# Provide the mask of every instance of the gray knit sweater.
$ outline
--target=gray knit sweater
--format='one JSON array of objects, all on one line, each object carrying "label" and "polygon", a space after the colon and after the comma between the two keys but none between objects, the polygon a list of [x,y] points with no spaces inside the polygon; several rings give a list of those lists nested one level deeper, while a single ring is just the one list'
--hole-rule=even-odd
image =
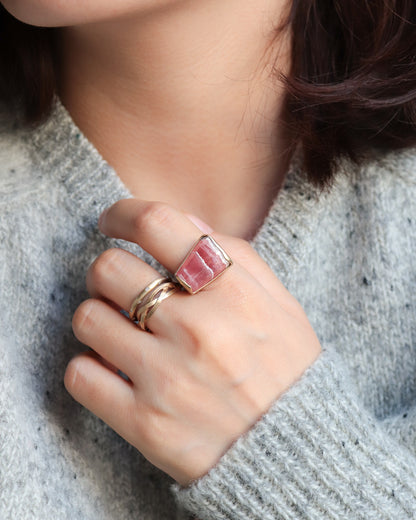
[{"label": "gray knit sweater", "polygon": [[117,175],[79,131],[59,101],[49,121],[34,131],[15,130],[3,120],[0,137],[0,519],[141,520],[187,519],[195,515],[201,520],[350,519],[416,519],[416,179],[416,150],[373,156],[360,168],[345,163],[331,192],[322,194],[308,184],[294,160],[283,186],[252,244],[287,288],[300,301],[324,349],[319,358],[246,434],[241,436],[208,474],[184,489],[145,460],[143,456],[68,395],[63,386],[63,375],[68,359],[84,348],[72,334],[71,319],[76,307],[86,298],[85,273],[91,261],[104,250],[115,245],[127,248],[160,270],[158,263],[134,244],[107,238],[96,229],[99,212],[118,199],[131,196]]}]

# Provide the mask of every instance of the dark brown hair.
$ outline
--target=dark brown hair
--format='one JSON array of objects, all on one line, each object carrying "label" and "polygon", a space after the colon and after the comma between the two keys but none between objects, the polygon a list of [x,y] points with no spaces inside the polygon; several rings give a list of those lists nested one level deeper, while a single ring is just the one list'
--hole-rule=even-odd
[{"label": "dark brown hair", "polygon": [[338,158],[345,155],[357,161],[368,148],[387,150],[399,149],[416,144],[416,0],[293,0],[289,21],[292,27],[293,65],[291,76],[287,80],[287,106],[294,129],[303,146],[305,166],[309,179],[314,183],[322,186],[330,182]]},{"label": "dark brown hair", "polygon": [[[306,174],[311,182],[321,187],[330,186],[338,159],[344,155],[357,161],[368,148],[391,150],[416,145],[416,0],[292,0],[287,23],[291,31],[293,48],[291,73],[285,80],[287,89],[286,104],[287,121],[295,141],[303,147]],[[56,29],[32,27],[16,20],[0,5],[0,29],[2,37],[0,48],[0,100],[21,115],[21,122],[28,125],[38,124],[49,114],[57,84]]]},{"label": "dark brown hair", "polygon": [[50,112],[56,88],[55,45],[55,29],[34,27],[21,22],[12,17],[0,4],[0,102],[14,112],[20,114],[22,123],[29,125],[37,124],[47,117]]}]

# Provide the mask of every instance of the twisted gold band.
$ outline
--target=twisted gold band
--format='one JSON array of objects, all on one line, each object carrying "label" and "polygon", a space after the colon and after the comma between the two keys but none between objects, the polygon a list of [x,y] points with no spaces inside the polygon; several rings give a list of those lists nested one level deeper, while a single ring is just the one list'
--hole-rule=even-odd
[{"label": "twisted gold band", "polygon": [[171,281],[168,278],[158,278],[145,287],[132,302],[129,313],[129,317],[133,322],[135,319],[137,309],[144,299],[148,296],[151,291],[162,283]]},{"label": "twisted gold band", "polygon": [[144,288],[132,303],[129,313],[129,318],[139,326],[143,330],[151,332],[146,326],[146,322],[153,314],[162,301],[180,289],[181,286],[177,283],[173,282],[168,278],[160,278],[155,280],[150,284]]},{"label": "twisted gold band", "polygon": [[152,315],[163,300],[167,298],[174,293],[179,290],[178,286],[172,282],[170,282],[158,287],[151,295],[148,302],[139,307],[136,312],[136,315],[138,322],[139,327],[143,330],[150,331],[146,326],[146,322]]}]

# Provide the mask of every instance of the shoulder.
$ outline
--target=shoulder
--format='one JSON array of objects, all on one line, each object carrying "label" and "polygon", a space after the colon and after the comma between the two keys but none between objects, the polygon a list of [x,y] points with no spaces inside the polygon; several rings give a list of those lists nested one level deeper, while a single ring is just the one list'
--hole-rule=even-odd
[{"label": "shoulder", "polygon": [[361,225],[376,218],[385,220],[388,216],[392,217],[392,224],[399,224],[406,213],[416,212],[416,148],[409,148],[401,150],[385,152],[381,151],[369,151],[366,155],[357,165],[348,160],[340,163],[337,182],[340,197],[346,205],[351,205],[354,212],[360,215]]},{"label": "shoulder", "polygon": [[402,287],[403,295],[413,290],[416,274],[414,260],[416,248],[416,148],[410,148],[386,153],[380,152],[374,153],[355,170],[346,201],[348,219],[345,227],[349,233],[348,246],[354,253],[354,262],[360,261],[368,269],[378,270],[378,278],[390,278],[392,286]]},{"label": "shoulder", "polygon": [[416,147],[413,147],[400,150],[386,152],[380,151],[372,151],[367,154],[361,165],[357,170],[358,176],[357,180],[364,184],[386,188],[393,188],[401,186],[406,187],[416,187]]}]

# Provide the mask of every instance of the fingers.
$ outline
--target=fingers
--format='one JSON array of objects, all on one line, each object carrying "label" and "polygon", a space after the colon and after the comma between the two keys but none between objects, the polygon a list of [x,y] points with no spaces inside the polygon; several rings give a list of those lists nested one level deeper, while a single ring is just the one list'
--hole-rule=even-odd
[{"label": "fingers", "polygon": [[119,238],[137,243],[170,271],[175,272],[190,249],[202,233],[183,213],[166,204],[159,202],[152,202],[135,199],[123,199],[112,205],[104,215],[103,219],[99,221],[99,226],[102,232],[115,238]]},{"label": "fingers", "polygon": [[120,308],[128,311],[133,300],[141,290],[155,280],[162,276],[155,270],[146,263],[133,254],[120,248],[113,248],[105,251],[96,258],[87,271],[86,280],[87,289],[91,297],[96,298],[103,297],[113,302]]},{"label": "fingers", "polygon": [[[183,213],[165,203],[146,201],[135,199],[123,199],[110,206],[99,223],[101,231],[107,235],[137,243],[171,272],[175,272],[191,248],[202,234],[200,229]],[[247,241],[213,232],[211,234],[231,257],[235,264],[239,264],[270,294],[291,314],[299,312],[299,303],[287,290],[265,262],[260,258]],[[235,266],[231,266],[218,279],[213,281],[210,290],[214,289],[224,281],[224,277],[233,276],[236,270]]]},{"label": "fingers", "polygon": [[[172,273],[175,273],[191,249],[198,241],[202,234],[200,229],[183,213],[165,203],[146,201],[135,199],[123,199],[114,204],[103,213],[99,221],[99,226],[102,232],[115,238],[119,238],[137,243],[163,265]],[[211,247],[204,245],[208,249],[202,254],[197,254],[193,257],[199,259],[199,266],[203,265],[204,269],[199,273],[203,278],[215,283],[215,271],[212,267],[213,263],[207,267],[205,255],[209,256],[218,268],[228,264],[217,251],[213,254]],[[227,277],[229,268],[222,274]]]},{"label": "fingers", "polygon": [[89,346],[102,357],[127,375],[134,382],[139,369],[153,357],[158,346],[157,342],[152,335],[140,330],[136,325],[118,311],[112,308],[104,302],[96,299],[84,300],[75,311],[72,322],[73,331],[78,340]]},{"label": "fingers", "polygon": [[[123,199],[110,206],[99,221],[99,226],[102,232],[115,238],[121,238],[138,244],[147,251],[171,272],[175,272],[191,248],[202,234],[200,229],[183,213],[168,205],[160,202],[152,202],[135,199]],[[238,238],[230,237],[213,232],[211,234],[232,258],[234,262],[242,264],[267,290],[271,287],[279,293],[283,287],[267,266],[252,249],[248,242]],[[225,271],[222,276],[230,276],[233,267]]]},{"label": "fingers", "polygon": [[136,405],[132,385],[101,363],[94,353],[88,352],[79,355],[72,359],[67,367],[64,379],[64,385],[73,398],[103,420],[123,437],[128,434],[124,430],[124,425],[129,425],[129,411]]},{"label": "fingers", "polygon": [[[115,303],[120,308],[129,311],[131,304],[138,294],[154,280],[160,278],[160,274],[146,263],[133,254],[123,249],[113,248],[102,253],[89,267],[86,278],[87,288],[92,298],[104,299]],[[156,311],[146,322],[147,327],[157,335],[166,328],[166,324],[170,324],[173,308],[177,305],[181,305],[178,299],[188,296],[183,292],[179,292],[170,296],[160,304]]]}]

